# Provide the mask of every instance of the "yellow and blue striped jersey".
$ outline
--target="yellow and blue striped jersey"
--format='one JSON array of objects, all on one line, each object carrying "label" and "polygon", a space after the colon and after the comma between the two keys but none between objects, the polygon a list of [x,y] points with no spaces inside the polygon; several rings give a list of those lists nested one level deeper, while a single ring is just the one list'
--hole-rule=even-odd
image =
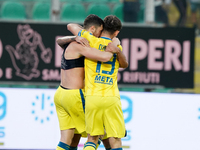
[{"label": "yellow and blue striped jersey", "polygon": [[[102,62],[93,60],[86,58],[85,59],[85,96],[89,95],[108,96],[118,96],[119,98],[119,91],[117,83],[117,75],[119,67],[119,63],[117,59],[117,55],[115,53],[109,62]],[[98,49],[104,52],[108,43],[112,42],[110,38],[104,37],[98,38],[92,35],[92,34],[85,30],[81,30],[78,35],[85,38],[90,42],[90,46],[94,48]],[[122,46],[118,46],[122,51]]]}]

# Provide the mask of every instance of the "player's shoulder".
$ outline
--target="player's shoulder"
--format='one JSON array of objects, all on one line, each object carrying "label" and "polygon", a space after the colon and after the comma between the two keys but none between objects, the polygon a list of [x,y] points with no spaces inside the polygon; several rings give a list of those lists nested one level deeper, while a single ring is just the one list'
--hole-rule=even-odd
[{"label": "player's shoulder", "polygon": [[75,41],[74,41],[72,42],[71,42],[67,48],[67,50],[72,51],[79,51],[79,48],[80,50],[82,46],[80,45],[82,44],[80,44]]},{"label": "player's shoulder", "polygon": [[92,35],[90,32],[84,29],[82,30],[80,30],[78,34],[80,36],[85,34]]},{"label": "player's shoulder", "polygon": [[98,37],[96,37],[90,32],[86,30],[81,30],[78,34],[78,36],[85,37],[87,37],[91,39],[96,39]]}]

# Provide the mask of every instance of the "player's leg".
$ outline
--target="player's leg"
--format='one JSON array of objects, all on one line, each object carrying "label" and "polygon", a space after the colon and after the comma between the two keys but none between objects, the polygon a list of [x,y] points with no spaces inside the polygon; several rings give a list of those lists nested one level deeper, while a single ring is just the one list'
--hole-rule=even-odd
[{"label": "player's leg", "polygon": [[72,140],[74,136],[74,133],[75,129],[69,129],[67,130],[61,130],[61,137],[60,141],[65,143],[69,145],[72,143]]},{"label": "player's leg", "polygon": [[75,129],[68,129],[66,130],[61,130],[61,136],[60,141],[56,149],[57,150],[70,150],[70,146],[72,142],[73,136],[74,138],[74,133]]},{"label": "player's leg", "polygon": [[81,134],[74,134],[74,136],[71,143],[70,148],[70,150],[77,150],[78,145],[81,137]]},{"label": "player's leg", "polygon": [[[75,117],[73,116],[76,116],[77,112],[78,111],[74,110],[71,109],[79,100],[81,104],[81,99],[79,98],[76,100],[74,100],[74,97],[79,94],[78,89],[76,93],[76,91],[67,90],[60,87],[59,87],[54,97],[54,101],[56,108],[57,115],[58,117],[61,134],[61,137],[56,149],[57,150],[70,150],[70,146],[72,142],[73,136],[74,138],[75,128],[77,128],[80,126],[76,126],[75,121]],[[70,99],[73,98],[73,101]],[[75,113],[72,111],[76,111]],[[84,126],[85,127],[80,127],[82,128],[86,127]],[[62,105],[65,104],[67,105]],[[84,130],[83,128],[82,130]],[[84,125],[84,122],[83,123]]]},{"label": "player's leg", "polygon": [[121,150],[122,150],[122,145],[121,138],[125,136],[125,124],[123,116],[122,108],[120,99],[117,97],[108,97],[109,99],[108,103],[106,105],[108,106],[105,111],[104,119],[104,123],[107,136],[109,138],[109,142],[112,149]]},{"label": "player's leg", "polygon": [[[99,137],[98,141],[96,145],[96,150],[97,150],[102,141],[101,139],[103,139]],[[85,146],[88,141],[89,140],[87,140],[84,145]]]},{"label": "player's leg", "polygon": [[112,150],[122,150],[122,145],[121,138],[117,138],[111,137],[109,138],[109,142],[112,148]]},{"label": "player's leg", "polygon": [[111,150],[111,148],[108,137],[107,136],[105,129],[104,130],[104,135],[102,135],[101,134],[100,139],[102,139],[102,142],[106,150]]},{"label": "player's leg", "polygon": [[109,139],[103,139],[102,141],[104,146],[106,150],[111,150],[111,145],[110,147]]},{"label": "player's leg", "polygon": [[96,150],[96,146],[98,142],[99,136],[90,136],[88,133],[88,139],[84,146],[84,149],[82,150]]},{"label": "player's leg", "polygon": [[[106,150],[111,150],[111,145],[110,145],[109,138],[107,137],[107,134],[105,130],[105,134],[102,136],[99,137],[102,139],[103,144]],[[113,147],[116,147],[114,146],[115,144],[113,145]],[[112,139],[111,142],[112,142]],[[114,142],[113,142],[114,143]]]},{"label": "player's leg", "polygon": [[100,106],[102,105],[102,98],[98,96],[88,96],[86,97],[85,114],[86,127],[86,131],[88,134],[88,140],[84,147],[84,150],[95,150],[99,139],[99,135],[104,135],[104,130],[102,117],[103,113],[102,108],[104,106]]}]

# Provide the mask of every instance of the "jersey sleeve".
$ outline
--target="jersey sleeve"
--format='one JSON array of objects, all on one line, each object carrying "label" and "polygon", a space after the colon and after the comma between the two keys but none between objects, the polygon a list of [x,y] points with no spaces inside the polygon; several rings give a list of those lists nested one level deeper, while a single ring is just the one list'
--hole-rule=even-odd
[{"label": "jersey sleeve", "polygon": [[86,38],[89,42],[91,47],[93,47],[92,43],[93,45],[94,42],[92,41],[97,41],[95,40],[99,39],[94,36],[89,32],[85,30],[81,30],[80,32],[79,30],[78,36],[80,36]]},{"label": "jersey sleeve", "polygon": [[117,46],[120,48],[121,52],[122,50],[122,46],[120,45]]}]

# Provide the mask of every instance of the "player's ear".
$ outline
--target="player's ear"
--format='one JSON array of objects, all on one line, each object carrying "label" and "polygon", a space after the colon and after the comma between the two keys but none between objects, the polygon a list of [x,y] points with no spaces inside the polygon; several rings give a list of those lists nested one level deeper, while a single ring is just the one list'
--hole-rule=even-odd
[{"label": "player's ear", "polygon": [[93,34],[94,33],[96,29],[95,26],[91,26],[90,29],[91,27],[91,33]]},{"label": "player's ear", "polygon": [[116,36],[118,35],[120,31],[119,32],[118,30],[114,32],[114,37],[118,37]]}]

